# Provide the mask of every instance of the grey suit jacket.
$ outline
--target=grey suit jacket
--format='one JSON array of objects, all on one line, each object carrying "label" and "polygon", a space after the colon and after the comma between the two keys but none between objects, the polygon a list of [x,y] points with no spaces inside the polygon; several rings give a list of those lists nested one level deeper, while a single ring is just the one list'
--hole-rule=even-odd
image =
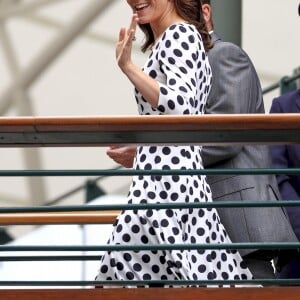
[{"label": "grey suit jacket", "polygon": [[[214,32],[212,36],[214,47],[207,52],[212,71],[212,88],[208,98],[206,110],[206,114],[221,114],[226,113],[230,114],[249,113],[265,113],[261,88],[257,74],[249,57],[243,50],[234,44],[222,41]],[[297,239],[292,229],[284,210],[279,207],[271,208],[228,208],[218,209],[220,218],[233,242],[296,242]],[[266,201],[279,199],[279,194],[275,176],[271,175],[214,175],[207,177],[214,201]],[[271,166],[269,151],[266,145],[236,145],[234,146],[204,146],[202,152],[203,163],[205,168],[267,168]],[[248,254],[254,250],[240,250],[242,255]]]}]

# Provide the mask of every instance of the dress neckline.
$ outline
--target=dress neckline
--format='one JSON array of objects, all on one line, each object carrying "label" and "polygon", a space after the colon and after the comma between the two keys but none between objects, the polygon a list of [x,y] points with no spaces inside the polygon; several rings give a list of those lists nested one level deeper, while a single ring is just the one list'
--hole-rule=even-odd
[{"label": "dress neckline", "polygon": [[190,23],[182,21],[177,21],[179,22],[175,22],[169,25],[158,37],[155,41],[153,45],[153,48],[156,47],[156,46],[163,36],[167,30],[171,29],[169,28],[175,25],[189,25]]}]

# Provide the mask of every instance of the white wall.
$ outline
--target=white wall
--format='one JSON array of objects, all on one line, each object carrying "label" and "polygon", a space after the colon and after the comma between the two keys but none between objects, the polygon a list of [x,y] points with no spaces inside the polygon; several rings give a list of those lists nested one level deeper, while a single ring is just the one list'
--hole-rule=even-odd
[{"label": "white wall", "polygon": [[[264,88],[278,81],[284,76],[290,76],[295,68],[300,66],[300,40],[299,36],[300,20],[298,13],[298,9],[299,1],[297,0],[243,0],[243,47],[251,57],[256,67]],[[274,96],[278,96],[279,92],[278,90],[265,96],[266,111],[269,111],[270,103]]]}]

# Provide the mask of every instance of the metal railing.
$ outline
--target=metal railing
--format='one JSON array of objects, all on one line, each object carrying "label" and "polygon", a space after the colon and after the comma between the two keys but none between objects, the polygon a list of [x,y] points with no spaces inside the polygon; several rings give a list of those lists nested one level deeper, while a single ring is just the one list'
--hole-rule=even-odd
[{"label": "metal railing", "polygon": [[300,77],[300,71],[298,67],[298,70],[296,70],[294,75],[282,77],[280,81],[271,85],[270,86],[263,89],[263,94],[269,93],[270,92],[278,88],[280,89],[280,94],[282,95],[291,91],[295,90],[300,87],[298,86],[297,85],[297,81]]},{"label": "metal railing", "polygon": [[[58,118],[0,118],[0,147],[42,147],[77,146],[100,146],[114,144],[170,144],[174,145],[181,144],[222,145],[230,143],[245,144],[300,143],[300,114],[280,115],[227,115],[205,116],[174,116],[106,117]],[[0,224],[62,224],[111,223],[119,211],[126,209],[176,209],[184,207],[220,207],[283,206],[300,206],[300,201],[276,201],[275,203],[249,202],[238,203],[234,202],[174,204],[121,205],[66,206],[54,207],[23,207],[19,208],[11,207],[0,209]],[[149,176],[154,174],[159,175],[175,174],[179,175],[194,174],[273,174],[283,173],[300,174],[300,169],[240,169],[236,170],[227,169],[223,170],[75,170],[0,170],[0,176],[107,176],[129,176],[142,174]],[[108,246],[14,246],[6,245],[0,246],[0,252],[41,251],[104,251],[141,250],[202,249],[249,249],[253,248],[272,249],[299,249],[299,243],[233,243],[229,244],[180,245]],[[300,279],[278,280],[267,280],[233,281],[167,281],[162,283],[173,285],[213,285],[230,284],[296,285],[300,283]],[[73,260],[99,260],[99,255],[26,256],[5,256],[0,257],[4,261],[23,261],[27,259],[34,261]],[[93,281],[32,282],[20,281],[1,281],[0,286],[93,286],[102,283]],[[112,284],[144,285],[150,282],[117,281]],[[106,211],[108,219],[103,222]]]}]

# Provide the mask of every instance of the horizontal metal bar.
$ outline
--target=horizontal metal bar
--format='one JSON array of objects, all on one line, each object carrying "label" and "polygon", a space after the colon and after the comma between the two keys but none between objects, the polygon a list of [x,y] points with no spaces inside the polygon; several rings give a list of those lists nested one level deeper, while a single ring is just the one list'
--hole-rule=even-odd
[{"label": "horizontal metal bar", "polygon": [[262,93],[265,94],[270,92],[280,87],[280,83],[278,82],[276,83],[275,83],[263,89]]},{"label": "horizontal metal bar", "polygon": [[[76,187],[54,198],[49,201],[47,201],[46,205],[54,205],[65,199],[70,196],[75,194],[82,190],[86,189],[86,183],[79,185]],[[91,179],[90,177],[89,181],[95,184],[99,182],[103,179],[107,178],[108,175],[102,175],[98,176],[97,174],[98,177]],[[123,167],[119,165],[112,169],[110,170],[119,170]],[[89,176],[91,175],[86,175]],[[0,176],[1,178],[1,174]]]},{"label": "horizontal metal bar", "polygon": [[[294,81],[299,78],[300,78],[300,73],[296,74],[290,77],[289,76],[285,76],[282,78],[283,82],[287,84],[292,82],[293,81]],[[263,89],[263,94],[265,94],[274,90],[278,88],[279,88],[281,83],[280,82],[276,82],[278,83],[275,83]]]},{"label": "horizontal metal bar", "polygon": [[287,84],[292,82],[300,78],[300,72],[296,73],[296,74],[289,77],[290,76],[283,77],[283,82]]},{"label": "horizontal metal bar", "polygon": [[203,130],[199,131],[138,131],[140,132],[133,131],[121,132],[117,131],[103,132],[42,132],[38,133],[34,132],[14,133],[0,133],[0,147],[65,147],[70,146],[74,147],[79,146],[97,146],[124,145],[132,144],[139,145],[186,145],[187,143],[197,145],[221,145],[244,144],[267,144],[271,143],[284,144],[289,144],[300,143],[300,129],[276,130],[240,130],[236,129],[235,131],[218,130],[212,131],[207,131]]},{"label": "horizontal metal bar", "polygon": [[119,170],[118,169],[96,170],[91,169],[89,170],[80,170],[76,169],[72,170],[0,170],[0,177],[16,177],[45,176],[105,176],[127,176],[142,175],[146,176],[157,175],[255,175],[278,174],[295,175],[300,174],[300,168],[285,168],[281,169],[277,168],[243,168],[237,169],[192,169],[184,170],[180,169],[166,170],[161,170],[157,169],[147,170],[123,169]]},{"label": "horizontal metal bar", "polygon": [[155,244],[149,245],[112,245],[90,246],[87,245],[83,246],[79,245],[75,246],[24,246],[20,245],[16,246],[12,245],[0,245],[0,251],[12,251],[16,252],[31,251],[133,251],[137,250],[141,251],[176,250],[192,250],[207,249],[211,250],[224,249],[230,249],[234,250],[241,249],[300,249],[300,242],[297,243],[241,243],[203,244],[176,244],[168,245],[170,244],[156,245]]},{"label": "horizontal metal bar", "polygon": [[161,209],[170,209],[193,208],[210,208],[214,207],[218,208],[231,207],[269,207],[288,206],[286,207],[295,206],[300,206],[300,200],[285,200],[281,201],[224,201],[202,202],[196,202],[188,203],[184,202],[180,203],[169,203],[127,204],[114,204],[92,205],[63,206],[55,206],[51,207],[47,206],[37,207],[36,206],[30,207],[1,207],[0,210],[0,218],[2,214],[7,213],[46,212],[65,212],[92,211],[108,211],[131,210]]},{"label": "horizontal metal bar", "polygon": [[230,286],[235,285],[239,285],[248,286],[261,284],[264,285],[300,285],[300,279],[250,279],[248,280],[149,280],[126,280],[98,281],[0,281],[0,286],[99,286],[103,285],[108,286],[145,286],[154,285],[179,286],[192,286],[223,285]]}]

